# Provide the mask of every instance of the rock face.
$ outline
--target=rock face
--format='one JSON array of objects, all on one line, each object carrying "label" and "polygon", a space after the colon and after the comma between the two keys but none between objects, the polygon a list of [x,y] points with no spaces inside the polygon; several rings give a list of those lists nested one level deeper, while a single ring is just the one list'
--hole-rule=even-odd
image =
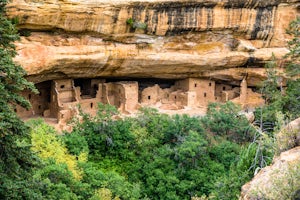
[{"label": "rock face", "polygon": [[297,118],[288,124],[283,128],[281,129],[279,133],[276,134],[276,138],[278,149],[280,152],[288,150],[296,146],[300,146],[300,118]]},{"label": "rock face", "polygon": [[299,199],[300,197],[300,147],[297,147],[282,153],[279,157],[274,160],[272,165],[264,168],[248,183],[242,187],[242,194],[240,199],[247,200],[270,199],[278,200],[285,199]]},{"label": "rock face", "polygon": [[[125,0],[121,1],[113,0],[12,0],[7,7],[7,13],[9,17],[18,17],[20,23],[19,27],[25,32],[31,32],[30,36],[24,36],[17,45],[19,55],[15,58],[27,71],[30,79],[35,82],[64,78],[91,78],[95,77],[108,78],[148,78],[181,79],[190,77],[199,78],[207,78],[219,81],[224,81],[233,85],[239,85],[241,80],[247,75],[248,86],[256,86],[265,78],[264,63],[271,59],[273,52],[277,57],[281,57],[288,52],[285,46],[288,39],[285,31],[290,21],[294,19],[299,12],[299,0],[272,0],[268,1],[252,0],[227,0],[223,1],[215,0]],[[126,22],[130,20],[134,22],[132,27]]]}]

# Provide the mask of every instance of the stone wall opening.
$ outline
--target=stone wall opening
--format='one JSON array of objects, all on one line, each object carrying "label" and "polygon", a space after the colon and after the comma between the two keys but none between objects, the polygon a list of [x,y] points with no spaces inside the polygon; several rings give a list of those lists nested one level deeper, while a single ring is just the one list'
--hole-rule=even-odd
[{"label": "stone wall opening", "polygon": [[49,109],[50,105],[50,101],[51,81],[44,81],[46,82],[37,83],[35,86],[39,92],[38,94],[35,94],[29,91],[23,91],[22,94],[31,104],[32,107],[29,109],[22,108],[21,106],[18,106],[14,109],[17,114],[21,117],[25,118],[37,116],[44,116],[44,111]]},{"label": "stone wall opening", "polygon": [[33,107],[27,110],[17,106],[14,111],[21,117],[31,117],[37,115],[49,118],[57,118],[59,122],[65,122],[77,113],[77,105],[80,104],[82,110],[89,114],[95,115],[97,111],[97,103],[102,103],[116,106],[121,113],[131,113],[136,111],[139,106],[149,106],[165,110],[172,110],[205,108],[210,102],[222,102],[231,101],[236,102],[247,108],[252,106],[261,104],[261,97],[250,88],[248,89],[246,77],[242,80],[239,86],[234,86],[229,83],[223,82],[216,82],[210,79],[193,78],[189,78],[178,80],[154,79],[133,79],[127,80],[113,79],[113,80],[97,78],[91,79],[63,79],[44,82],[36,84],[39,94],[34,94],[30,92],[24,91],[23,96],[29,100]]},{"label": "stone wall opening", "polygon": [[74,79],[74,86],[76,87],[80,87],[81,98],[85,99],[90,98],[94,98],[96,94],[94,91],[94,88],[91,87],[98,87],[96,86],[92,86],[91,83],[91,79]]}]

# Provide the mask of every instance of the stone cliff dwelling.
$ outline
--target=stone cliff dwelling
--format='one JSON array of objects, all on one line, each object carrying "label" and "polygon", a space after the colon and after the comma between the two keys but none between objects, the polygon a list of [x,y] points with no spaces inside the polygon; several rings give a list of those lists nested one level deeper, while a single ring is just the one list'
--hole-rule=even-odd
[{"label": "stone cliff dwelling", "polygon": [[29,111],[17,106],[15,110],[20,117],[27,118],[37,116],[42,116],[46,118],[56,118],[59,123],[66,123],[70,118],[78,113],[78,104],[84,112],[95,115],[97,111],[97,103],[109,104],[117,107],[120,112],[126,114],[134,113],[140,106],[148,106],[155,107],[162,110],[179,110],[187,108],[202,108],[207,106],[209,102],[225,102],[230,100],[241,105],[245,108],[252,108],[264,104],[260,94],[253,92],[252,89],[247,87],[247,83],[245,77],[241,82],[240,86],[234,86],[227,84],[215,82],[214,80],[195,78],[189,78],[181,80],[160,82],[155,80],[151,81],[142,80],[134,81],[107,81],[104,79],[65,79],[49,81],[35,84],[40,93],[36,94],[25,92],[22,94],[32,103],[32,107]]},{"label": "stone cliff dwelling", "polygon": [[[33,107],[29,111],[16,106],[16,112],[22,117],[42,116],[64,122],[78,112],[77,105],[81,105],[82,110],[91,114],[95,114],[99,102],[116,106],[123,113],[134,113],[140,106],[151,106],[171,114],[179,113],[183,110],[204,111],[209,102],[221,102],[232,101],[242,105],[244,109],[256,107],[264,102],[259,94],[252,89],[268,78],[264,65],[274,57],[280,61],[289,52],[286,42],[292,37],[285,32],[289,25],[299,14],[299,2],[282,0],[266,1],[239,1],[235,0],[219,1],[97,1],[92,0],[80,1],[59,1],[55,0],[43,1],[43,7],[40,1],[27,0],[25,1],[11,0],[7,6],[6,15],[12,19],[16,17],[21,20],[18,25],[24,33],[20,41],[16,41],[17,55],[14,60],[23,67],[31,81],[35,82],[40,94],[23,93],[29,99]],[[131,19],[144,27],[131,27],[127,19]],[[73,78],[76,77],[108,77],[115,80],[99,78]],[[128,78],[120,81],[119,77]],[[162,77],[169,80],[158,80]],[[157,78],[155,80],[141,78]],[[137,79],[128,79],[133,76]],[[248,77],[243,80],[246,73]]]}]

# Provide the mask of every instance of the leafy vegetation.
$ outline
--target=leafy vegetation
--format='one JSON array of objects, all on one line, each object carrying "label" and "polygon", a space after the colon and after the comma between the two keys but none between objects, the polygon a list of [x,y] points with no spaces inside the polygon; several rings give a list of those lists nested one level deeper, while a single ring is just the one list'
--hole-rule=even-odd
[{"label": "leafy vegetation", "polygon": [[132,18],[128,18],[126,21],[126,22],[131,28],[136,29],[143,29],[143,30],[147,29],[147,24],[143,22],[137,21]]},{"label": "leafy vegetation", "polygon": [[[286,56],[287,61],[285,65],[286,69],[286,86],[284,88],[283,79],[276,69],[276,64],[275,59],[267,65],[267,70],[268,78],[264,83],[262,88],[261,88],[267,104],[261,108],[257,110],[256,115],[257,123],[260,127],[260,131],[264,137],[269,139],[262,142],[260,146],[268,145],[269,152],[262,153],[265,155],[279,154],[283,151],[288,150],[294,147],[296,142],[297,134],[293,131],[283,127],[292,120],[300,117],[300,94],[299,90],[300,84],[300,56],[299,51],[300,44],[299,40],[300,30],[300,19],[299,17],[291,23],[287,31],[293,38],[287,43],[290,51]],[[283,166],[273,173],[269,181],[269,187],[263,188],[257,188],[251,195],[257,199],[299,199],[300,194],[299,167],[299,163],[296,161],[290,163],[287,167]],[[281,128],[281,131],[278,135],[277,133]]]},{"label": "leafy vegetation", "polygon": [[[254,174],[271,162],[276,149],[276,144],[274,132],[281,127],[285,119],[293,119],[299,116],[299,90],[298,92],[299,80],[295,74],[295,69],[287,83],[287,87],[283,88],[283,81],[276,70],[276,58],[266,66],[268,78],[263,84],[261,89],[267,104],[256,111],[257,126],[251,125],[244,116],[239,114],[240,109],[232,103],[220,104],[210,104],[206,116],[201,118],[182,115],[169,116],[148,108],[143,108],[137,117],[114,120],[113,116],[118,113],[116,109],[108,105],[99,104],[98,116],[94,117],[82,113],[82,122],[74,121],[73,131],[62,136],[55,136],[59,143],[72,158],[77,158],[76,164],[81,172],[80,178],[76,178],[68,165],[51,159],[47,163],[40,176],[49,182],[53,190],[61,190],[66,197],[76,199],[192,199],[204,198],[213,199],[238,199],[241,186],[252,178]],[[85,190],[79,190],[73,185],[79,185]],[[293,194],[297,195],[298,187],[293,190]],[[128,20],[127,24],[134,24],[133,20]],[[53,180],[52,172],[56,175]],[[69,180],[63,177],[68,176]]]},{"label": "leafy vegetation", "polygon": [[[226,194],[228,199],[236,198],[239,193],[240,186],[250,178],[255,168],[249,171],[255,156],[255,152],[248,150],[248,144],[254,131],[250,129],[250,125],[244,118],[238,114],[239,108],[231,103],[223,105],[211,104],[207,117],[202,118],[179,115],[170,116],[158,113],[155,109],[144,108],[137,117],[114,120],[113,116],[118,112],[112,106],[100,104],[98,113],[95,118],[84,114],[82,123],[75,122],[72,133],[61,136],[56,136],[62,146],[66,146],[73,156],[78,156],[84,153],[88,154],[88,160],[77,161],[82,171],[82,179],[76,181],[86,186],[85,191],[91,191],[85,194],[85,198],[97,199],[111,199],[115,198],[126,199],[190,199],[194,196],[209,195],[216,198],[221,196],[220,189]],[[72,191],[79,199],[80,195],[67,188],[71,186],[65,185],[65,193]],[[209,126],[215,123],[219,124],[219,128],[212,130]],[[36,135],[40,135],[42,129],[34,128]],[[242,121],[239,127],[230,125]],[[234,176],[241,181],[232,182]],[[43,140],[48,141],[47,137],[43,136]],[[225,129],[228,135],[222,133]],[[234,192],[228,192],[234,187]],[[79,141],[80,145],[74,145]],[[230,115],[229,120],[225,117]],[[50,142],[45,143],[51,146]]]},{"label": "leafy vegetation", "polygon": [[[14,23],[4,17],[6,0],[1,0],[0,5],[0,166],[0,199],[88,199],[92,200],[131,199],[163,199],[167,200],[208,198],[213,199],[238,199],[241,186],[250,179],[258,170],[271,162],[275,151],[274,132],[282,125],[282,121],[295,119],[300,115],[299,102],[299,25],[300,17],[291,23],[288,33],[295,37],[289,42],[290,53],[286,56],[289,60],[287,70],[289,77],[286,88],[280,87],[281,80],[277,73],[275,60],[267,65],[268,78],[261,88],[267,104],[256,112],[257,126],[250,125],[244,116],[239,114],[240,109],[232,103],[209,105],[207,115],[201,118],[184,115],[171,116],[159,113],[153,109],[143,107],[137,117],[117,119],[113,117],[117,112],[116,108],[108,105],[99,104],[99,111],[95,117],[82,113],[82,121],[75,120],[72,133],[57,134],[55,130],[41,120],[34,120],[27,122],[27,127],[12,110],[18,105],[29,108],[29,103],[19,93],[25,89],[34,90],[33,84],[24,79],[25,71],[12,60],[16,53],[13,42],[19,39]],[[291,169],[287,176],[288,186],[281,191],[282,183],[274,179],[275,192],[267,194],[284,199],[296,199],[299,194],[299,167]],[[147,24],[130,19],[125,22],[134,29],[147,29]],[[22,35],[27,35],[26,30]]]},{"label": "leafy vegetation", "polygon": [[277,63],[274,56],[273,60],[266,65],[267,73],[267,79],[262,83],[261,91],[264,97],[266,102],[265,106],[261,108],[256,110],[256,118],[258,121],[258,123],[262,130],[271,134],[278,129],[282,128],[279,126],[285,123],[280,122],[281,118],[278,116],[283,116],[283,121],[290,121],[295,119],[300,116],[300,93],[299,89],[300,83],[300,74],[299,37],[300,33],[299,31],[300,21],[299,17],[291,23],[287,32],[289,34],[294,37],[289,41],[288,45],[290,52],[286,55],[287,61],[286,66],[286,86],[284,86],[284,80],[283,75],[279,73],[276,69]]},{"label": "leafy vegetation", "polygon": [[27,101],[20,95],[20,91],[27,89],[33,89],[33,84],[30,83],[24,78],[25,72],[21,67],[13,62],[13,58],[16,54],[13,42],[19,39],[16,28],[12,22],[7,19],[4,15],[6,1],[2,0],[0,4],[0,92],[1,96],[0,101],[0,199],[20,199],[24,198],[29,199],[38,199],[40,196],[39,185],[33,181],[32,176],[34,170],[38,163],[37,159],[34,154],[30,151],[30,137],[28,128],[24,124],[15,114],[14,109],[15,105],[20,105],[26,108],[30,106],[28,101]]}]

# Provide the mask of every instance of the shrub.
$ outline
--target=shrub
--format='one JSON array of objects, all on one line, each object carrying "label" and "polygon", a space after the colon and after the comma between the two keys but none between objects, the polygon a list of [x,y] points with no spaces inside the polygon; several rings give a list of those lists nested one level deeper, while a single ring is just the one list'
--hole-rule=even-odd
[{"label": "shrub", "polygon": [[46,161],[48,159],[54,159],[56,163],[63,163],[67,165],[69,170],[70,170],[75,178],[79,180],[81,177],[82,171],[78,168],[77,164],[77,160],[75,156],[69,154],[67,149],[64,144],[57,136],[55,131],[53,127],[51,127],[45,123],[41,118],[37,120],[32,120],[27,123],[31,128],[31,134],[32,150],[37,153],[40,157]]},{"label": "shrub", "polygon": [[250,125],[248,121],[244,115],[239,115],[240,108],[232,102],[228,102],[225,104],[221,104],[215,103],[209,104],[207,114],[201,121],[204,126],[208,131],[212,133],[220,136],[224,136],[232,141],[241,143],[249,141],[253,138],[254,133],[254,129]]},{"label": "shrub", "polygon": [[143,30],[147,29],[147,24],[143,22],[137,21],[132,18],[128,18],[126,21],[126,22],[131,28],[136,29],[143,29]]}]

